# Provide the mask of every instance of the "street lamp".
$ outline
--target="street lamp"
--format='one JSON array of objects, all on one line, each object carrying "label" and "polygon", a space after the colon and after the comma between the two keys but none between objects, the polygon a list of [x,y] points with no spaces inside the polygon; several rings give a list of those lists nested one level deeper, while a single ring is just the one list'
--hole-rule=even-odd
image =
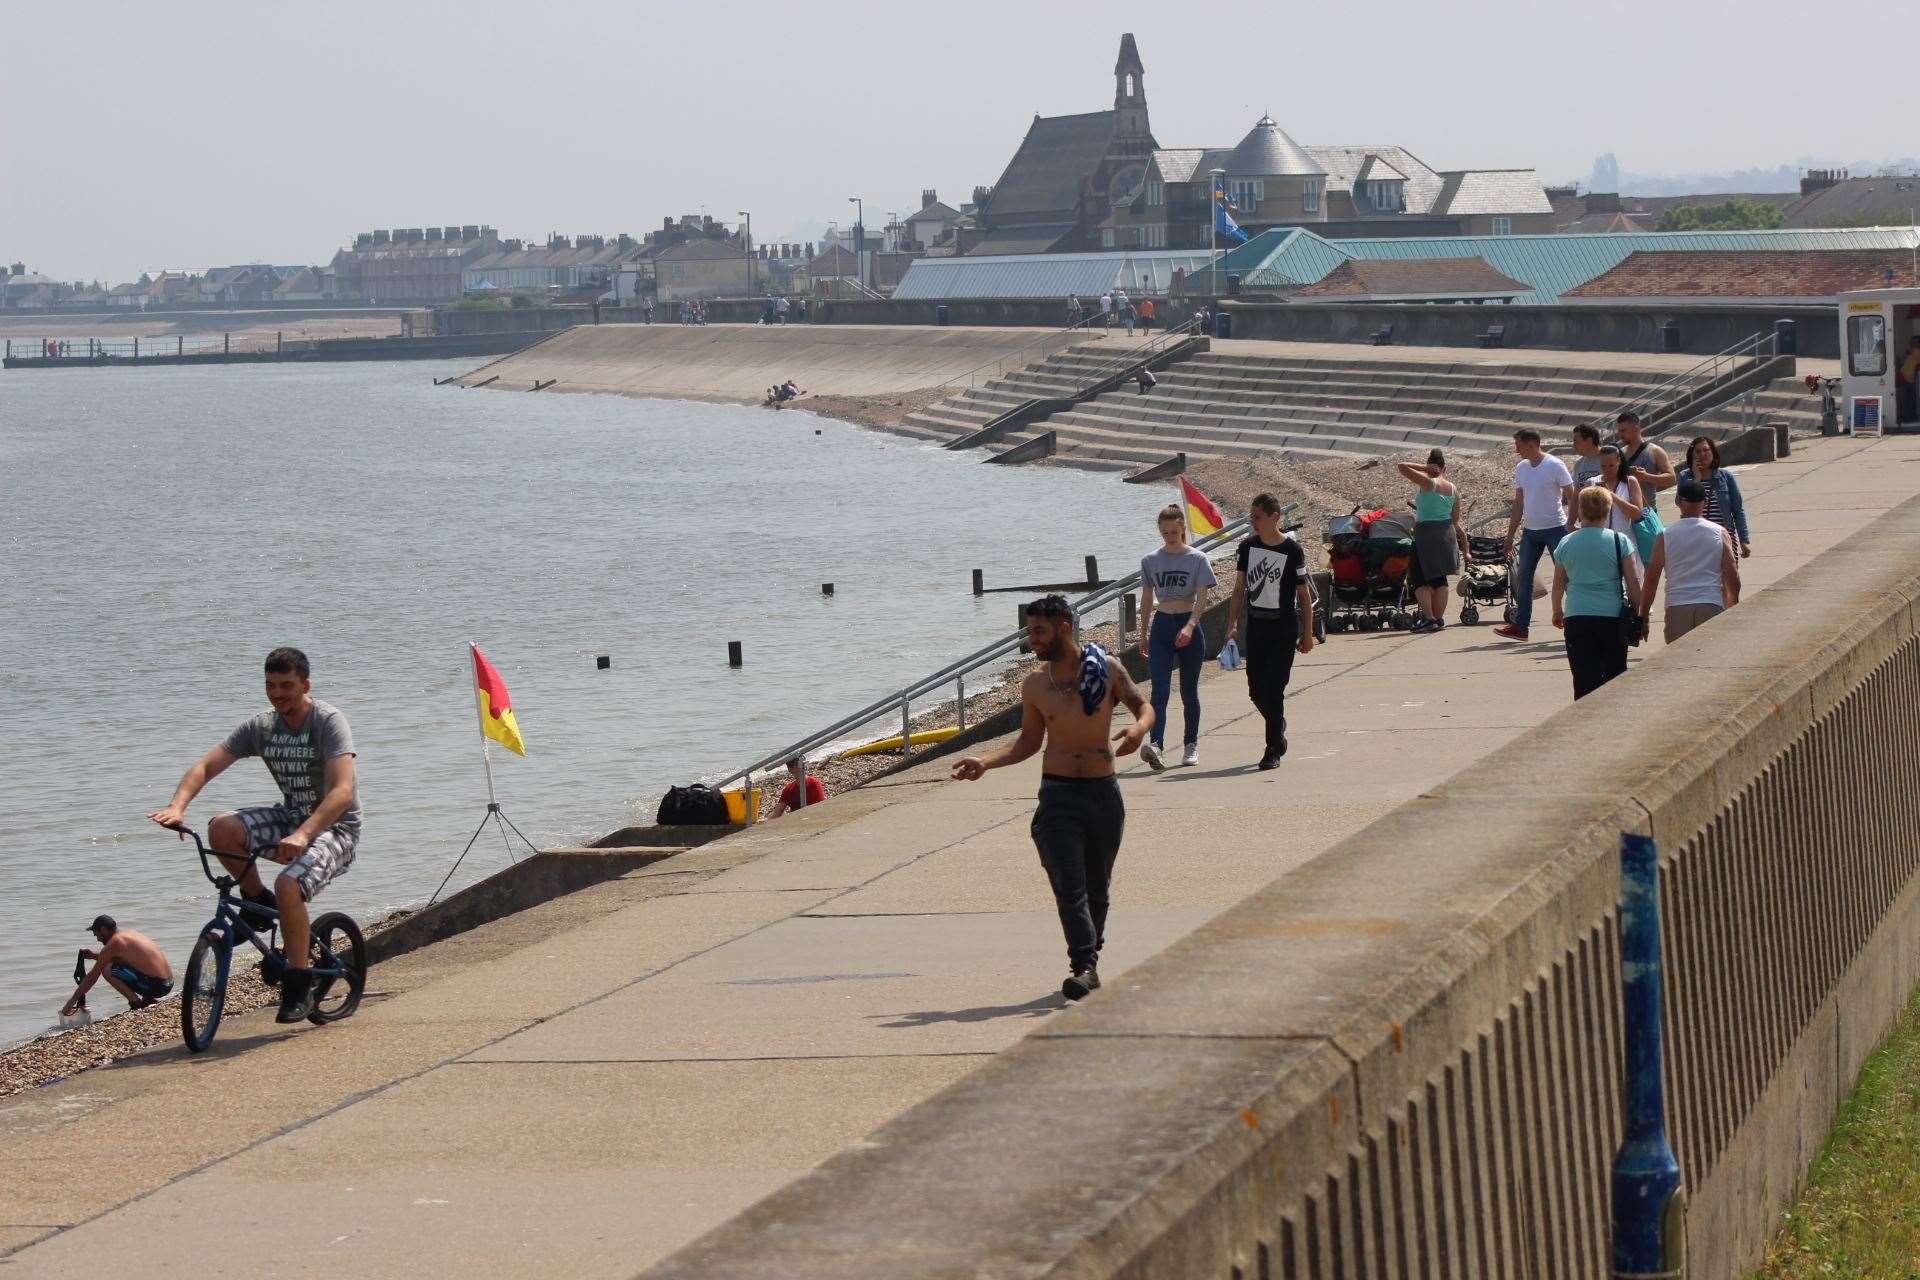
[{"label": "street lamp", "polygon": [[849,202],[856,204],[857,214],[855,229],[856,275],[863,289],[869,287],[865,277],[864,254],[864,212],[863,197],[848,197]]},{"label": "street lamp", "polygon": [[754,295],[754,274],[751,235],[751,216],[749,211],[738,211],[739,215],[745,220],[744,231],[744,244],[747,261],[747,279],[746,292],[749,299]]}]

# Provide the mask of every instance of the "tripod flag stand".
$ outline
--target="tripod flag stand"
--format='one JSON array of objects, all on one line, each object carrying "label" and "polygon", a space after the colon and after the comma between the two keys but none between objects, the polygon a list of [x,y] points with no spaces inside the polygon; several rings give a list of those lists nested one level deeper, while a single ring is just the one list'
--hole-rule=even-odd
[{"label": "tripod flag stand", "polygon": [[499,741],[504,748],[524,757],[526,752],[504,679],[476,645],[469,642],[473,673],[476,708],[481,733],[488,797],[486,812],[458,858],[429,902],[436,901],[490,822],[500,831],[510,862],[515,862],[509,830],[533,853],[538,849],[506,816],[497,800],[491,768],[490,741]]}]

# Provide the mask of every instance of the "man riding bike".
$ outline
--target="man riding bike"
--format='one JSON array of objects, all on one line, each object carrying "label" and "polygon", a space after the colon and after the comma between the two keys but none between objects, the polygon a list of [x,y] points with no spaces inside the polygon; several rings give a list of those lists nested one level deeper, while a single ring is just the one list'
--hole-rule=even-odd
[{"label": "man riding bike", "polygon": [[[204,786],[242,757],[260,756],[283,794],[282,804],[244,808],[218,815],[208,827],[208,842],[249,902],[278,909],[287,960],[277,1021],[292,1024],[308,1018],[314,997],[308,968],[309,930],[307,903],[352,864],[363,818],[356,796],[354,747],[347,719],[335,707],[310,697],[309,659],[298,649],[283,647],[269,652],[264,662],[266,695],[273,709],[248,719],[185,772],[167,806],[147,816],[167,828],[183,825],[187,807]],[[248,855],[256,853],[286,865],[269,895]],[[250,923],[263,930],[272,919],[264,913],[248,913]]]}]

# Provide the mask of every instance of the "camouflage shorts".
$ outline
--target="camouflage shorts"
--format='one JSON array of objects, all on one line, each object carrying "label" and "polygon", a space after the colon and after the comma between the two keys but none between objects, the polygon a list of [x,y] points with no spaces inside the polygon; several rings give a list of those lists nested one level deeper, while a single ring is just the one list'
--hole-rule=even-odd
[{"label": "camouflage shorts", "polygon": [[[304,853],[285,865],[284,873],[293,875],[300,887],[303,899],[309,902],[336,878],[346,872],[354,860],[359,831],[342,824],[336,824],[315,836]],[[248,852],[266,856],[305,819],[284,804],[239,809],[233,814],[245,827]]]}]

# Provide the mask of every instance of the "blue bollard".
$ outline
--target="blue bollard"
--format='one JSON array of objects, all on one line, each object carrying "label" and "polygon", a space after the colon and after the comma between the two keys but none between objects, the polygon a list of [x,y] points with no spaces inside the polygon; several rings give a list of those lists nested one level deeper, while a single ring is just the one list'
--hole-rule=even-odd
[{"label": "blue bollard", "polygon": [[1666,1136],[1662,1079],[1661,984],[1662,976],[1656,843],[1650,838],[1623,832],[1620,924],[1624,1027],[1625,1114],[1623,1140],[1611,1168],[1612,1224],[1612,1273],[1616,1280],[1677,1275],[1683,1265],[1677,1224],[1670,1231],[1669,1212],[1680,1184],[1680,1171]]}]

